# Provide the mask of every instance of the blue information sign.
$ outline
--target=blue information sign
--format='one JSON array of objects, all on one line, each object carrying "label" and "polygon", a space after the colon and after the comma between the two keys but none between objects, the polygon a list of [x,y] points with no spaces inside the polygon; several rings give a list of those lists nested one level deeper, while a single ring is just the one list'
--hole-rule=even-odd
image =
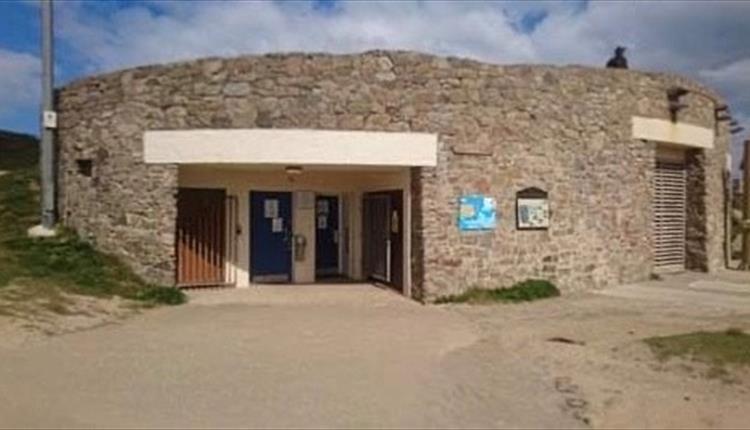
[{"label": "blue information sign", "polygon": [[496,228],[496,203],[494,198],[483,196],[485,195],[466,195],[459,198],[459,205],[458,226],[461,231],[477,230],[492,230]]}]

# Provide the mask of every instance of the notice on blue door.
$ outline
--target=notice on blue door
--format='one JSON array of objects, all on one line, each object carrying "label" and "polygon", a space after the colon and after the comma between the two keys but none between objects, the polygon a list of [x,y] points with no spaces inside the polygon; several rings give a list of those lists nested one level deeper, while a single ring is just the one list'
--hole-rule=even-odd
[{"label": "notice on blue door", "polygon": [[496,228],[496,203],[494,198],[481,195],[466,195],[459,198],[458,228],[463,231],[482,230],[492,230]]},{"label": "notice on blue door", "polygon": [[264,217],[273,219],[278,217],[279,207],[279,203],[277,199],[264,199]]}]

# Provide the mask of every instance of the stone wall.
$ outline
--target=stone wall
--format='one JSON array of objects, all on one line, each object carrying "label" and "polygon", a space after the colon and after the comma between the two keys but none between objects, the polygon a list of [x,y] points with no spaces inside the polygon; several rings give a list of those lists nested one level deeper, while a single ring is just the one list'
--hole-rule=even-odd
[{"label": "stone wall", "polygon": [[686,203],[687,212],[686,217],[686,268],[691,270],[704,271],[708,269],[707,248],[706,202],[706,187],[705,156],[704,151],[692,149],[686,152],[685,162],[686,172],[686,186],[687,190]]},{"label": "stone wall", "polygon": [[[713,271],[722,266],[723,215],[722,170],[729,140],[726,124],[715,125],[714,106],[722,101],[713,92],[679,76],[580,67],[504,66],[413,53],[376,51],[357,55],[290,54],[202,60],[163,66],[143,67],[77,81],[60,90],[60,211],[64,220],[103,249],[118,254],[149,279],[169,284],[173,277],[176,167],[143,164],[143,131],[151,129],[234,128],[299,128],[430,132],[439,134],[438,166],[413,170],[413,295],[426,301],[473,286],[494,287],[531,277],[551,278],[568,291],[646,279],[652,271],[651,198],[650,185],[657,143],[632,139],[631,120],[632,115],[669,119],[665,89],[676,83],[693,91],[683,98],[690,106],[679,113],[677,120],[717,129],[716,147],[691,156],[704,177],[699,181],[704,190],[697,197],[705,206],[690,219],[703,237],[703,257],[692,252],[691,265]],[[456,222],[460,194],[483,193],[497,198],[500,222],[495,232],[459,233]],[[547,231],[516,231],[515,192],[530,186],[549,191],[552,224]],[[93,159],[93,177],[81,176],[75,163],[80,159]]]}]

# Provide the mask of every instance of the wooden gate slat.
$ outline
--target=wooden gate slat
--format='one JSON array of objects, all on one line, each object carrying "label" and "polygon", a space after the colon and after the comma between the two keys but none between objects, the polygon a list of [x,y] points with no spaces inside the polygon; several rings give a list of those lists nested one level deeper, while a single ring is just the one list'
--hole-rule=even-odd
[{"label": "wooden gate slat", "polygon": [[673,271],[684,270],[685,260],[686,210],[686,173],[684,164],[660,161],[658,159],[652,183],[653,202],[654,256],[655,267],[657,271]]},{"label": "wooden gate slat", "polygon": [[226,229],[227,223],[225,217],[227,200],[225,190],[180,188],[178,192],[178,208],[176,240],[177,249],[175,253],[177,261],[176,274],[177,286],[219,285],[225,282],[224,275],[227,249],[225,245]]}]

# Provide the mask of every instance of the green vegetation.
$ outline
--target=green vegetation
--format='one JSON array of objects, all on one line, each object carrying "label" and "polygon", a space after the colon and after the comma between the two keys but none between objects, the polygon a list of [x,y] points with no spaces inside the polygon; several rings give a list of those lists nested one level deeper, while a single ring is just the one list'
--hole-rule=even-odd
[{"label": "green vegetation", "polygon": [[707,332],[703,331],[685,334],[661,337],[652,337],[644,340],[660,361],[665,361],[673,357],[681,357],[704,363],[712,366],[706,376],[724,378],[727,374],[726,365],[743,366],[750,366],[750,335],[737,328],[731,328],[721,332]]},{"label": "green vegetation", "polygon": [[174,288],[162,287],[145,283],[114,257],[97,252],[91,245],[81,240],[68,230],[61,230],[57,237],[44,239],[29,238],[25,232],[29,227],[38,223],[39,194],[37,161],[38,157],[37,144],[29,137],[12,136],[16,139],[9,142],[9,134],[0,133],[0,300],[0,313],[12,313],[11,304],[23,301],[36,300],[46,304],[49,309],[58,313],[65,313],[67,301],[62,293],[80,294],[101,297],[117,296],[140,301],[145,305],[185,303],[186,297],[182,292]]},{"label": "green vegetation", "polygon": [[461,294],[441,297],[434,302],[439,304],[448,303],[461,303],[480,304],[500,302],[509,303],[527,302],[552,297],[560,296],[560,292],[558,288],[549,281],[532,279],[514,284],[511,288],[482,289],[473,288]]}]

